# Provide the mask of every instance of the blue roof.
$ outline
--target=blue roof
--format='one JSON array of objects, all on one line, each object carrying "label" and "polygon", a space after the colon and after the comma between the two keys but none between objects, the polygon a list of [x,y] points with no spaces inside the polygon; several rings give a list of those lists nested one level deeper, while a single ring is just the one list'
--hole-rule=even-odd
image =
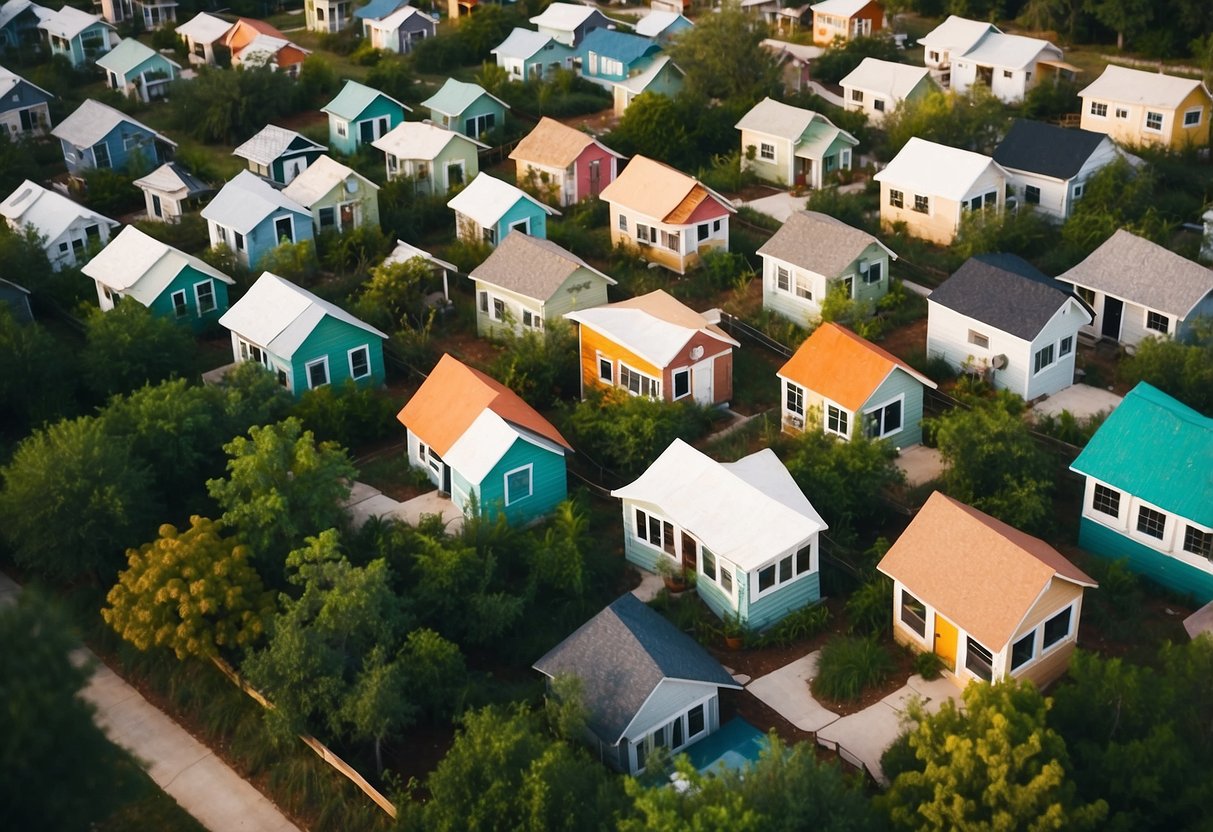
[{"label": "blue roof", "polygon": [[584,61],[587,54],[592,51],[603,57],[615,59],[628,66],[645,55],[660,51],[660,45],[651,39],[604,28],[598,28],[591,31],[584,39],[578,49],[578,53]]},{"label": "blue roof", "polygon": [[1213,526],[1213,419],[1205,416],[1145,382],[1140,382],[1100,427],[1070,469],[1095,478],[1172,513],[1206,526]]},{"label": "blue roof", "polygon": [[370,20],[379,20],[389,15],[408,4],[408,0],[371,0],[367,4],[357,9],[353,13],[356,18]]}]

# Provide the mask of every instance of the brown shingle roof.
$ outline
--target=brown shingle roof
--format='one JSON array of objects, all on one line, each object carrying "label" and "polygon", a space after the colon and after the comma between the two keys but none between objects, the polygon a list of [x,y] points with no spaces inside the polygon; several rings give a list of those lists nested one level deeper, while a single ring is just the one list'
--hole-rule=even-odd
[{"label": "brown shingle roof", "polygon": [[[673,216],[688,217],[705,198],[715,199],[730,212],[736,212],[729,201],[705,188],[692,177],[666,165],[638,154],[633,158],[619,175],[599,195],[604,201],[617,203],[646,216],[674,224],[682,221]],[[689,202],[693,203],[688,208],[682,207]],[[704,193],[696,193],[697,189]]]},{"label": "brown shingle roof", "polygon": [[509,155],[510,159],[527,162],[548,167],[565,168],[572,164],[589,144],[596,144],[617,157],[621,156],[595,140],[593,136],[548,117],[543,117],[535,127],[523,138]]}]

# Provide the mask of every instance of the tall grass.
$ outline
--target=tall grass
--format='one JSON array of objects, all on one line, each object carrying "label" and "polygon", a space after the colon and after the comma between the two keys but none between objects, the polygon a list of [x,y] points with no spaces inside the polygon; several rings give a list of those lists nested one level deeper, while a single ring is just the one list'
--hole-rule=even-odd
[{"label": "tall grass", "polygon": [[828,642],[822,649],[817,667],[818,675],[812,682],[812,690],[815,695],[829,700],[846,701],[858,699],[865,691],[886,681],[895,668],[893,658],[886,647],[873,638],[839,637]]}]

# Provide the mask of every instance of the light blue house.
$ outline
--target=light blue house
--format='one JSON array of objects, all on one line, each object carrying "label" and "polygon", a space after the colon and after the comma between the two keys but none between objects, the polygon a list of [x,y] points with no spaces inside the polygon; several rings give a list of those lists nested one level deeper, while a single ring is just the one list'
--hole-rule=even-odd
[{"label": "light blue house", "polygon": [[362,144],[369,144],[385,135],[404,120],[405,114],[410,108],[384,93],[348,79],[345,85],[335,98],[322,109],[329,117],[329,145],[335,151],[348,155],[355,153]]},{"label": "light blue house", "polygon": [[216,196],[200,213],[207,222],[211,246],[227,245],[250,268],[255,268],[265,254],[283,242],[296,243],[314,240],[311,212],[262,179],[246,169],[223,186]]},{"label": "light blue house", "polygon": [[477,85],[449,78],[439,91],[421,104],[431,112],[431,120],[436,124],[454,130],[474,139],[480,139],[497,127],[502,125],[509,106]]},{"label": "light blue house", "polygon": [[112,49],[118,40],[114,27],[97,14],[90,14],[65,4],[59,11],[44,11],[38,27],[44,34],[52,55],[67,57],[74,68],[81,68]]},{"label": "light blue house", "polygon": [[166,96],[169,84],[177,78],[181,69],[180,65],[135,39],[126,37],[115,48],[98,59],[96,63],[105,73],[110,88],[129,97],[134,97],[146,103]]},{"label": "light blue house", "polygon": [[146,172],[170,160],[176,146],[170,139],[131,117],[107,105],[88,98],[50,133],[60,140],[64,158],[69,173],[78,175],[90,169],[127,170],[132,173]]},{"label": "light blue house", "polygon": [[54,97],[51,93],[0,66],[0,130],[11,139],[30,138],[46,134],[51,128],[49,103]]},{"label": "light blue house", "polygon": [[220,318],[219,323],[230,331],[235,362],[256,361],[275,373],[283,386],[296,395],[330,384],[340,385],[350,379],[360,386],[381,386],[385,380],[382,344],[387,335],[335,305],[276,275],[265,271],[242,298]]},{"label": "light blue house", "polygon": [[647,38],[603,28],[592,30],[585,38],[576,52],[579,65],[579,74],[586,79],[600,83],[621,81],[638,74],[650,64],[661,50],[660,44]]},{"label": "light blue house", "polygon": [[567,496],[566,457],[573,449],[553,426],[509,388],[446,353],[397,417],[407,430],[407,451],[410,464],[425,471],[440,491],[449,494],[457,508],[467,514],[475,507],[490,522],[503,515],[511,525],[523,525],[551,512]]},{"label": "light blue house", "polygon": [[472,242],[485,242],[494,247],[513,230],[546,240],[546,218],[550,215],[560,215],[559,211],[541,202],[515,186],[487,174],[479,174],[446,204],[455,212],[457,237],[461,240]]},{"label": "light blue house", "polygon": [[511,80],[526,81],[551,77],[558,69],[572,69],[574,50],[548,35],[516,26],[504,41],[491,51],[498,65],[507,71]]},{"label": "light blue house", "polygon": [[1112,559],[1127,558],[1130,568],[1155,582],[1204,604],[1213,600],[1213,421],[1143,381],[1138,384],[1106,419],[1070,468],[1086,477],[1080,524],[1079,544],[1088,551]]},{"label": "light blue house", "polygon": [[828,527],[771,449],[764,449],[732,463],[719,463],[679,439],[674,441],[638,480],[611,493],[622,500],[626,560],[650,572],[673,571],[696,576],[695,590],[718,617],[734,616],[751,629],[770,627],[791,612],[820,601],[819,534]]}]

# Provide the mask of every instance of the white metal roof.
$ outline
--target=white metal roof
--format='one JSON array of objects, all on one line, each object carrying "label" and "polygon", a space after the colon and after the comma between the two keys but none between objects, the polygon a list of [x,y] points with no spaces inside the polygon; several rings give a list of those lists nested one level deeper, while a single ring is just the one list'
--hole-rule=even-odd
[{"label": "white metal roof", "polygon": [[62,194],[45,188],[29,180],[25,181],[0,204],[0,214],[17,227],[30,226],[51,241],[55,240],[79,218],[84,218],[108,225],[112,228],[117,227],[119,223],[80,205]]},{"label": "white metal roof", "polygon": [[811,6],[812,11],[816,13],[834,15],[849,18],[861,11],[872,0],[826,0]]},{"label": "white metal roof", "polygon": [[217,196],[200,212],[204,218],[246,234],[273,212],[283,210],[290,211],[310,217],[308,210],[248,170],[243,170],[222,187]]},{"label": "white metal roof", "polygon": [[268,166],[286,151],[295,140],[301,138],[314,149],[325,150],[323,146],[294,131],[274,125],[267,124],[264,128],[233,151],[234,155],[262,165]]},{"label": "white metal roof", "polygon": [[541,26],[560,31],[572,31],[584,22],[597,10],[593,7],[580,4],[557,2],[553,2],[540,15],[530,18],[529,22],[537,26]]},{"label": "white metal roof", "polygon": [[70,6],[64,5],[61,9],[45,13],[37,27],[46,31],[51,34],[70,40],[81,34],[84,30],[93,25],[99,23],[112,30],[114,27],[102,19],[100,15],[90,14]]},{"label": "white metal roof", "polygon": [[866,91],[886,94],[896,101],[903,100],[924,78],[929,77],[929,70],[925,67],[914,66],[867,57],[839,83],[845,89],[852,88]]},{"label": "white metal roof", "polygon": [[488,149],[487,145],[458,132],[426,122],[402,122],[386,134],[372,142],[373,147],[400,159],[434,160],[451,141],[463,140],[483,149]]},{"label": "white metal roof", "polygon": [[680,18],[684,16],[677,12],[661,10],[652,10],[637,22],[634,27],[634,32],[638,35],[646,37],[655,37],[663,32]]},{"label": "white metal roof", "polygon": [[461,191],[446,204],[459,214],[469,217],[482,227],[490,227],[496,224],[507,211],[521,199],[525,199],[539,207],[549,215],[560,215],[557,210],[541,202],[515,186],[484,173],[480,173]]},{"label": "white metal roof", "polygon": [[1022,69],[1032,66],[1043,52],[1055,53],[1055,59],[1060,60],[1063,54],[1061,50],[1047,41],[1040,39],[991,31],[985,35],[973,46],[960,55],[953,53],[953,59],[959,58],[979,64],[1008,69]]},{"label": "white metal roof", "polygon": [[991,23],[972,20],[951,14],[945,21],[919,40],[920,45],[942,51],[948,51],[953,55],[962,54],[971,48],[989,32],[1000,32],[998,28]]},{"label": "white metal roof", "polygon": [[150,305],[187,265],[207,275],[230,285],[234,283],[233,279],[196,257],[156,240],[133,226],[127,226],[115,237],[90,261],[80,269],[83,273],[105,286],[137,300],[144,305]]},{"label": "white metal roof", "polygon": [[383,18],[377,20],[373,19],[367,21],[370,27],[379,30],[391,32],[397,29],[414,14],[429,18],[417,8],[407,5],[400,8]]},{"label": "white metal roof", "polygon": [[501,44],[489,51],[490,53],[509,58],[528,59],[545,47],[553,39],[548,35],[521,28],[516,26]]},{"label": "white metal roof", "polygon": [[956,201],[963,199],[976,181],[992,166],[1006,175],[1006,171],[988,156],[970,151],[958,149],[913,137],[884,169],[874,175],[874,179],[918,194],[933,195]]},{"label": "white metal roof", "polygon": [[735,126],[736,129],[750,130],[794,141],[798,139],[819,115],[814,111],[792,106],[766,97],[747,112]]},{"label": "white metal roof", "polygon": [[101,56],[95,62],[97,66],[125,77],[125,75],[150,58],[160,57],[180,71],[180,65],[133,38],[124,38],[115,48]]},{"label": "white metal roof", "polygon": [[121,122],[125,121],[137,126],[154,135],[158,140],[175,147],[176,143],[130,116],[125,114],[114,108],[92,99],[87,99],[72,113],[58,125],[52,129],[52,135],[68,142],[78,148],[90,147],[100,141]]},{"label": "white metal roof", "polygon": [[209,44],[220,40],[231,28],[233,24],[204,12],[200,12],[189,21],[176,28],[176,33],[184,38],[190,38],[196,43]]},{"label": "white metal roof", "polygon": [[458,271],[457,267],[453,264],[435,257],[429,252],[398,239],[395,248],[384,260],[384,264],[400,263],[415,258],[419,257],[444,269],[454,272]]},{"label": "white metal roof", "polygon": [[360,180],[363,186],[377,192],[379,187],[368,179],[342,163],[336,161],[327,155],[322,155],[296,176],[282,191],[283,195],[310,209],[313,204],[325,196],[342,183],[353,178]]},{"label": "white metal roof", "polygon": [[748,571],[755,569],[828,527],[771,449],[765,449],[732,463],[719,463],[677,438],[636,481],[611,493],[616,497],[651,504],[699,540],[707,549]]},{"label": "white metal roof", "polygon": [[278,276],[264,271],[248,292],[221,317],[219,323],[231,331],[283,358],[290,358],[323,318],[327,315],[385,339],[387,335],[337,306]]},{"label": "white metal roof", "polygon": [[473,483],[481,482],[519,438],[557,454],[565,455],[566,449],[546,438],[508,422],[492,410],[486,407],[463,434],[457,439],[444,456],[444,461]]},{"label": "white metal roof", "polygon": [[[1109,64],[1098,78],[1079,93],[1080,97],[1102,99],[1120,102],[1171,108],[1177,107],[1194,89],[1204,86],[1201,80],[1167,75],[1156,72],[1150,72]],[[1209,97],[1209,91],[1205,87],[1205,95]]]},{"label": "white metal roof", "polygon": [[[654,293],[625,301],[566,313],[565,318],[584,324],[601,333],[658,367],[665,367],[674,359],[694,335],[701,332],[725,344],[736,347],[740,345],[708,321],[705,316],[679,303],[659,289]],[[658,315],[645,306],[653,310],[669,312],[672,306],[675,314]]]},{"label": "white metal roof", "polygon": [[682,74],[681,68],[677,64],[673,64],[672,59],[667,55],[659,54],[654,59],[643,71],[617,83],[617,85],[636,93],[642,93],[664,68],[667,63],[672,64]]}]

